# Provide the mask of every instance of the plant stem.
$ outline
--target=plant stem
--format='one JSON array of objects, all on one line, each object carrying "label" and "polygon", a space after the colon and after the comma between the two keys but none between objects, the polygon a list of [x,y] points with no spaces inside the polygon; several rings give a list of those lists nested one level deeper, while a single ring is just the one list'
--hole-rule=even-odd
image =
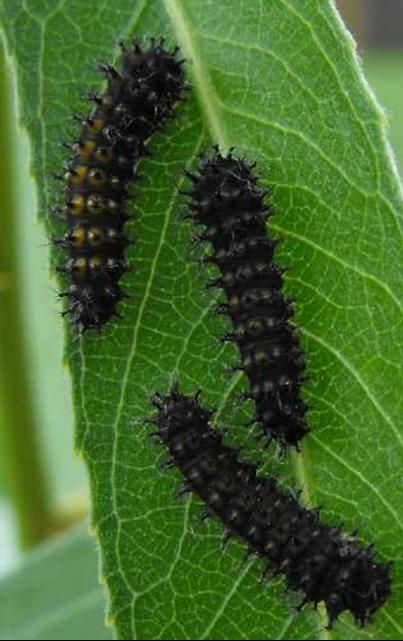
[{"label": "plant stem", "polygon": [[0,394],[2,418],[2,464],[6,469],[7,478],[15,507],[22,546],[28,549],[45,538],[52,529],[52,522],[49,496],[37,438],[37,418],[29,373],[30,367],[24,323],[23,302],[21,298],[22,289],[17,247],[19,206],[18,195],[18,167],[17,159],[18,137],[15,112],[14,87],[11,76],[10,67],[7,63],[4,42],[0,39],[0,200],[1,206],[0,231]]}]

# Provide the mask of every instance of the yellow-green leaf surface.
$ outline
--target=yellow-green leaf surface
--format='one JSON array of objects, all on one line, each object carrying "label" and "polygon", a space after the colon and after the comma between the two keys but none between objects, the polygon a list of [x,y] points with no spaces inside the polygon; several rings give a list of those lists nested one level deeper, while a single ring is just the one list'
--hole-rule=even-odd
[{"label": "yellow-green leaf surface", "polygon": [[[134,34],[163,34],[181,46],[194,89],[188,104],[179,108],[176,120],[151,143],[155,155],[140,165],[144,180],[135,190],[132,205],[137,215],[129,230],[138,240],[129,257],[136,270],[124,280],[132,298],[122,306],[123,318],[99,335],[70,336],[67,353],[74,379],[78,447],[90,468],[94,527],[101,545],[103,574],[109,590],[111,619],[120,638],[129,639],[387,639],[402,638],[403,443],[401,386],[403,346],[402,297],[402,193],[385,140],[386,120],[373,100],[356,61],[353,44],[329,0],[117,0],[113,2],[34,0],[8,0],[3,10],[9,46],[17,64],[24,121],[32,138],[32,160],[45,216],[57,191],[48,174],[60,169],[64,157],[58,142],[65,137],[71,111],[86,109],[83,91],[100,83],[93,64],[114,58],[117,42]],[[200,507],[195,499],[177,500],[178,473],[159,469],[164,453],[149,439],[149,398],[155,389],[166,391],[174,376],[179,376],[187,392],[202,386],[206,402],[218,406],[220,419],[237,427],[227,437],[228,442],[246,440],[248,454],[304,492],[311,504],[322,504],[325,519],[343,524],[348,531],[358,528],[365,543],[374,542],[383,560],[395,559],[393,596],[368,629],[358,630],[348,614],[328,633],[323,610],[295,613],[296,597],[285,594],[282,581],[259,585],[260,564],[243,562],[244,548],[237,542],[220,549],[221,525],[199,523]],[[211,315],[212,297],[201,287],[206,276],[196,268],[189,245],[190,228],[180,221],[182,173],[214,141],[257,160],[263,184],[273,186],[276,212],[270,229],[285,238],[277,257],[288,268],[287,291],[294,296],[311,378],[305,394],[313,408],[310,414],[312,429],[299,456],[279,462],[272,452],[259,451],[242,424],[252,408],[240,410],[236,398],[243,379],[226,375],[225,368],[236,359],[235,351],[216,342],[224,324]]]}]

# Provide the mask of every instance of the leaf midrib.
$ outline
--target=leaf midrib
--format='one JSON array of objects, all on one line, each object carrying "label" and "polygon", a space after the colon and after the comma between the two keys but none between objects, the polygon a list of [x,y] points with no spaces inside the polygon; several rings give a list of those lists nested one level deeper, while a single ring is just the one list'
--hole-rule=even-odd
[{"label": "leaf midrib", "polygon": [[202,113],[205,115],[205,120],[211,133],[213,140],[217,143],[224,149],[228,148],[228,143],[225,132],[225,128],[219,113],[218,98],[208,72],[202,62],[202,58],[196,44],[196,37],[192,30],[189,22],[179,0],[162,0],[165,6],[168,15],[171,21],[173,30],[176,34],[178,43],[187,60],[189,61],[194,81],[194,86],[200,105]]}]

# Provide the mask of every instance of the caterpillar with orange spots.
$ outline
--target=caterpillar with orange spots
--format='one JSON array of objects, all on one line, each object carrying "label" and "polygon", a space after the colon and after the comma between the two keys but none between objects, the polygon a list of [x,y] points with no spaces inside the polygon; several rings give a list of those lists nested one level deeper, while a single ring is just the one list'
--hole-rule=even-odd
[{"label": "caterpillar with orange spots", "polygon": [[91,92],[90,98],[95,104],[92,114],[83,121],[83,129],[79,139],[68,146],[74,154],[65,176],[65,203],[61,209],[68,226],[67,233],[55,242],[66,250],[67,257],[65,264],[57,269],[66,274],[70,282],[68,289],[60,294],[70,302],[63,314],[68,314],[81,332],[90,329],[101,329],[114,316],[118,315],[117,305],[126,295],[119,283],[122,276],[129,268],[125,256],[126,247],[130,244],[124,228],[128,219],[127,204],[129,185],[135,180],[139,160],[148,153],[146,147],[148,139],[171,116],[175,104],[184,98],[188,86],[184,80],[183,60],[177,60],[178,47],[171,52],[164,47],[164,41],[151,38],[145,46],[136,41],[129,50],[122,46],[122,56],[119,70],[109,65],[99,65],[106,78],[107,87],[104,93]]}]

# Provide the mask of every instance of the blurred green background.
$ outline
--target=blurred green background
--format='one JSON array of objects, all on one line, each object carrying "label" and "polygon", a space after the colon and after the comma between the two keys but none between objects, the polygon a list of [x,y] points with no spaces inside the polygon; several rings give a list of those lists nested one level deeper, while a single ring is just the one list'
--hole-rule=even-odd
[{"label": "blurred green background", "polygon": [[[14,131],[9,131],[16,153],[14,160],[18,167],[19,184],[15,187],[20,217],[14,231],[19,260],[16,271],[17,286],[21,320],[26,340],[26,360],[24,367],[32,403],[33,420],[31,425],[37,432],[39,458],[35,463],[40,466],[45,478],[47,511],[50,527],[44,527],[43,536],[33,537],[19,536],[23,520],[15,506],[21,504],[21,486],[18,481],[18,460],[11,461],[9,435],[13,433],[12,416],[2,401],[0,406],[0,577],[10,573],[16,565],[21,567],[14,579],[3,579],[3,592],[13,592],[12,587],[32,576],[32,570],[40,557],[57,555],[58,543],[52,543],[48,551],[41,552],[28,561],[27,571],[22,565],[25,551],[21,541],[27,543],[26,548],[44,538],[68,529],[85,518],[88,505],[88,492],[86,475],[82,462],[75,457],[73,446],[73,425],[69,373],[61,365],[63,350],[63,325],[60,316],[55,283],[49,272],[49,246],[43,228],[36,221],[36,207],[35,186],[30,175],[29,161],[30,147],[24,131],[16,127]],[[339,0],[339,7],[358,41],[358,51],[362,59],[366,76],[390,123],[390,140],[396,156],[400,174],[403,166],[403,3],[399,0],[378,1],[364,0]],[[80,559],[80,564],[87,564],[90,574],[96,575],[96,561],[88,544],[74,534],[68,545],[71,558]],[[55,638],[104,638],[102,630],[85,632],[81,626],[79,636],[74,636],[74,630]],[[86,592],[90,607],[101,610],[100,591]],[[7,290],[7,273],[2,270],[0,263],[0,303],[6,300],[2,294]],[[5,382],[8,372],[6,363],[0,376],[0,399],[4,401]],[[21,634],[20,638],[50,638],[32,630]],[[32,595],[36,585],[27,586],[28,594]],[[7,315],[2,304],[1,314]],[[0,335],[0,342],[6,338]]]}]

